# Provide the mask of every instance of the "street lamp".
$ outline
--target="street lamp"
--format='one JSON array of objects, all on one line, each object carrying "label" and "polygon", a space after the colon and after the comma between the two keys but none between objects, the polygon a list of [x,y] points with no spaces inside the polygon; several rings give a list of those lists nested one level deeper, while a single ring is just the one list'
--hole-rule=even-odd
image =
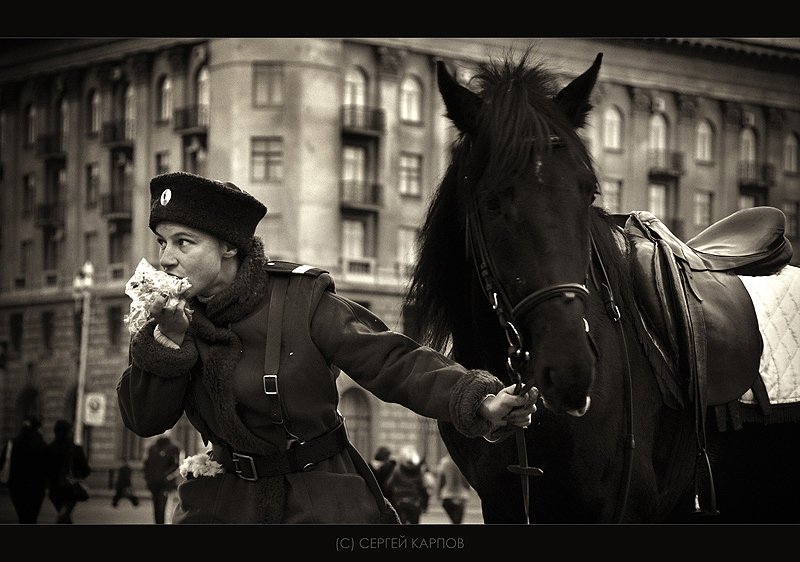
[{"label": "street lamp", "polygon": [[88,354],[91,298],[91,289],[93,285],[94,268],[90,261],[86,261],[73,279],[73,297],[76,303],[76,309],[80,302],[81,308],[81,326],[80,349],[76,398],[76,408],[74,430],[74,440],[78,445],[82,444],[83,438],[84,404],[86,370]]}]

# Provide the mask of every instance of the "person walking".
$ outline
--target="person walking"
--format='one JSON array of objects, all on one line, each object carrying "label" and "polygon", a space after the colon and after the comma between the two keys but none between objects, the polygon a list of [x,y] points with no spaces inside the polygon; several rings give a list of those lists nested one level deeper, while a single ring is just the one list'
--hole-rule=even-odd
[{"label": "person walking", "polygon": [[59,419],[54,423],[54,439],[47,445],[46,462],[46,469],[50,499],[58,514],[56,522],[60,524],[73,524],[72,515],[77,503],[88,500],[88,492],[81,482],[92,473],[84,450],[82,446],[74,442],[72,433],[73,427],[69,420]]},{"label": "person walking", "polygon": [[151,494],[154,513],[154,523],[159,524],[166,524],[166,509],[170,495],[177,487],[177,480],[180,461],[180,448],[174,444],[168,435],[161,435],[149,449],[144,465],[144,476],[147,487]]},{"label": "person walking", "polygon": [[386,483],[388,478],[391,474],[395,467],[396,461],[391,458],[391,450],[386,446],[380,446],[376,451],[373,458],[370,462],[369,465],[374,475],[381,490],[386,496]]},{"label": "person walking", "polygon": [[468,500],[471,487],[461,471],[451,457],[447,454],[441,459],[437,468],[438,476],[438,484],[437,497],[446,513],[453,524],[461,524],[463,520]]},{"label": "person walking", "polygon": [[342,371],[378,398],[410,408],[417,414],[450,422],[466,436],[481,437],[504,425],[529,426],[539,392],[534,389],[520,396],[489,372],[470,369],[390,328],[367,308],[336,293],[331,274],[312,265],[270,260],[255,230],[268,208],[235,184],[175,171],[151,179],[149,226],[159,246],[159,271],[129,280],[132,298],[130,319],[146,322],[131,322],[130,363],[117,382],[117,398],[124,425],[139,436],[153,436],[172,428],[185,415],[212,450],[187,458],[183,466],[174,523],[398,523],[398,517],[383,495],[368,464],[349,440],[338,406],[337,375]]},{"label": "person walking", "polygon": [[40,431],[41,424],[37,416],[29,415],[24,418],[19,433],[12,439],[3,456],[4,464],[9,463],[8,487],[10,497],[20,524],[37,524],[46,493],[47,483],[45,470],[46,450],[46,443]]},{"label": "person walking", "polygon": [[412,446],[405,446],[400,450],[398,463],[386,482],[387,497],[396,510],[402,524],[418,524],[422,513],[426,511],[429,499],[429,495],[425,483],[423,471],[423,463],[417,451]]},{"label": "person walking", "polygon": [[117,471],[115,483],[115,493],[112,499],[112,506],[116,508],[122,499],[128,499],[135,508],[139,505],[139,499],[132,486],[132,469],[126,458]]}]

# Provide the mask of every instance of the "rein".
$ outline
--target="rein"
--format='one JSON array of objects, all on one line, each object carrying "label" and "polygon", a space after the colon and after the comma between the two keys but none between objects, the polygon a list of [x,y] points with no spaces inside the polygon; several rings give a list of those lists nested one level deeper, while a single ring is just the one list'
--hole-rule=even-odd
[{"label": "rein", "polygon": [[[495,313],[508,343],[507,360],[507,370],[515,385],[515,395],[524,394],[533,387],[533,380],[523,385],[520,369],[532,359],[529,351],[525,350],[520,333],[514,324],[532,312],[536,306],[550,299],[560,297],[568,301],[579,297],[586,305],[589,293],[585,285],[577,283],[554,284],[529,294],[513,307],[499,280],[497,269],[486,246],[482,225],[475,197],[470,197],[466,223],[467,252],[471,256],[485,295]],[[621,322],[621,314],[615,302],[606,270],[596,246],[594,238],[590,236],[592,250],[601,271],[602,277],[599,287],[608,316],[617,327],[622,346],[625,361],[624,392],[625,422],[625,464],[614,519],[615,523],[621,522],[625,512],[629,493],[635,443],[633,432],[633,420],[632,381],[626,340]],[[529,477],[543,475],[541,468],[529,466],[524,427],[514,427],[519,464],[506,467],[509,471],[520,475],[526,524],[530,524]],[[589,333],[589,325],[584,317],[587,336],[594,352],[599,353]],[[597,278],[593,276],[597,287]],[[468,181],[466,174],[463,180]]]}]

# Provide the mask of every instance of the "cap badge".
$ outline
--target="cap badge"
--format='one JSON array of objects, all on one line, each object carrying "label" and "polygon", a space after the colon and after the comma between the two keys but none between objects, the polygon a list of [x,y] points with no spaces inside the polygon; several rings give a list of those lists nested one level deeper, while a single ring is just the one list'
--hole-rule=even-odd
[{"label": "cap badge", "polygon": [[162,206],[166,206],[169,202],[171,199],[172,194],[170,189],[165,189],[162,193],[160,197],[160,202]]}]

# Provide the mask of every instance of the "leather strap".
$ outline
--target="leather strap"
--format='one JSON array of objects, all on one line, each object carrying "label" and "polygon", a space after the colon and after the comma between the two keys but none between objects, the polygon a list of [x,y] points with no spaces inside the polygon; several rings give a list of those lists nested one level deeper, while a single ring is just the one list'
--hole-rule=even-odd
[{"label": "leather strap", "polygon": [[315,464],[339,453],[349,444],[344,423],[340,423],[336,428],[322,435],[308,441],[298,443],[283,453],[274,457],[236,452],[224,445],[213,444],[213,459],[221,464],[229,472],[235,473],[244,480],[255,481],[261,478],[275,476],[288,473],[305,471]]},{"label": "leather strap", "polygon": [[285,296],[289,283],[290,277],[285,275],[275,275],[270,298],[268,322],[266,338],[264,367],[263,386],[267,401],[267,410],[272,422],[276,424],[283,424],[277,378],[279,368],[283,313],[285,301]]}]

